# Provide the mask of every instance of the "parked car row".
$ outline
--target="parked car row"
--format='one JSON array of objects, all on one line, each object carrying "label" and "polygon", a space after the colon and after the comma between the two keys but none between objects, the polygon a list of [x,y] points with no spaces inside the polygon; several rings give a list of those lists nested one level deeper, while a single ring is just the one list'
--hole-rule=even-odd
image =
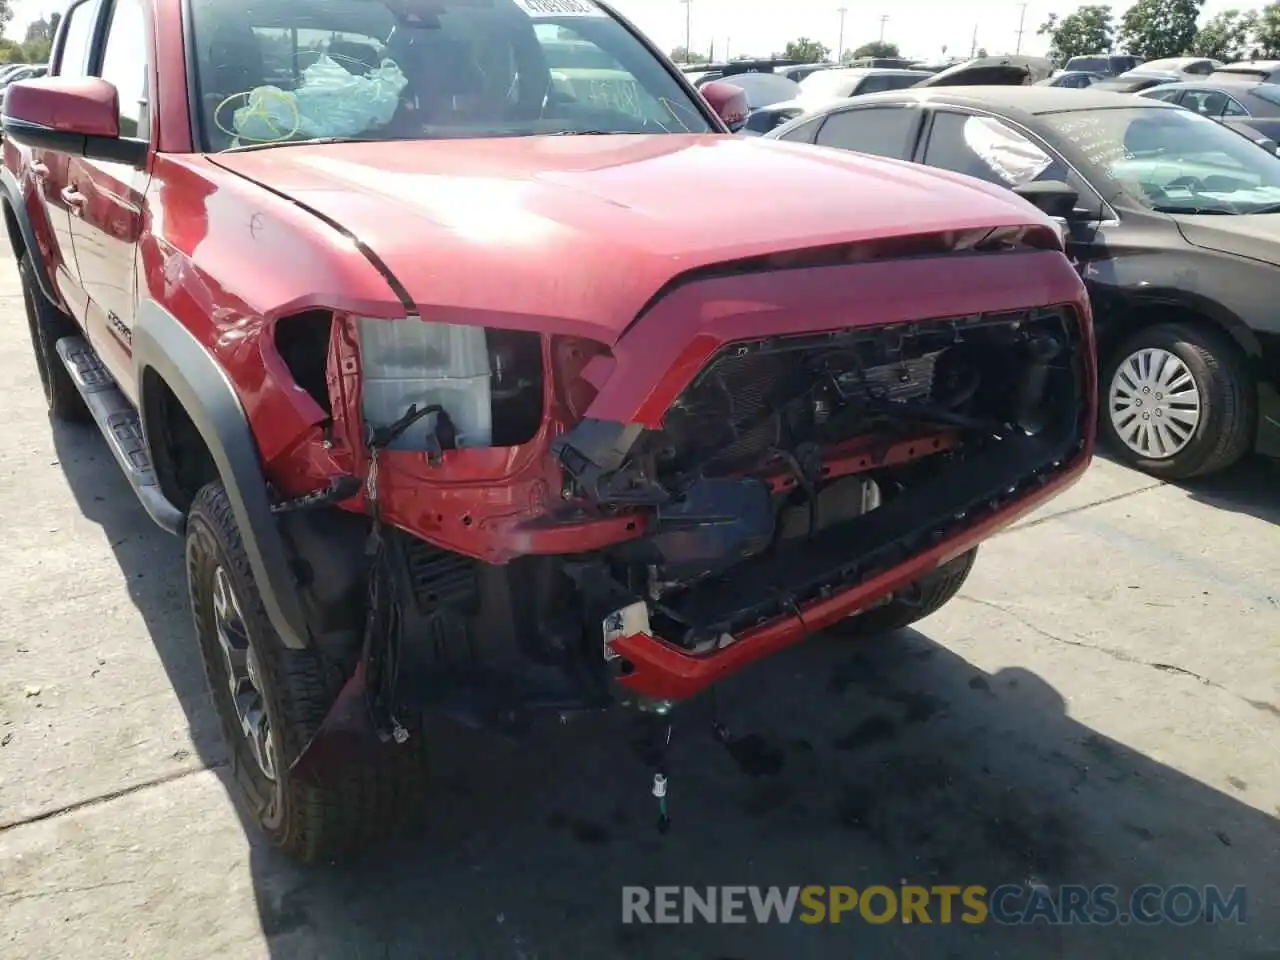
[{"label": "parked car row", "polygon": [[770,139],[848,150],[938,167],[1010,189],[1060,220],[1068,251],[1082,273],[1093,300],[1102,378],[1102,429],[1129,463],[1155,476],[1177,480],[1225,469],[1251,449],[1280,457],[1280,321],[1272,305],[1280,279],[1280,159],[1209,118],[1203,109],[1179,109],[1165,98],[1131,96],[1102,91],[1004,85],[908,89],[857,97],[807,112],[765,135]]}]

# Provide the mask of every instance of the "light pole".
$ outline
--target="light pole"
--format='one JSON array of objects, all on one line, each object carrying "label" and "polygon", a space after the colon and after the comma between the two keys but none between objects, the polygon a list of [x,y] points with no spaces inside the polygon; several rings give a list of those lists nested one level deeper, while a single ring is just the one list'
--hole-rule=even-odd
[{"label": "light pole", "polygon": [[837,11],[839,15],[839,28],[838,43],[836,53],[836,63],[842,63],[844,58],[844,44],[843,40],[844,36],[846,18],[848,10],[847,6],[840,6]]},{"label": "light pole", "polygon": [[1017,32],[1017,41],[1015,50],[1015,54],[1019,54],[1024,31],[1025,19],[1028,3],[1024,2],[1017,5],[1020,7],[1020,15],[1019,24]]},{"label": "light pole", "polygon": [[886,23],[889,18],[889,15],[881,15],[879,19],[880,23],[879,41],[883,44]]},{"label": "light pole", "polygon": [[691,42],[691,30],[692,8],[693,0],[679,0],[679,2],[686,6],[686,61],[691,62],[692,51]]}]

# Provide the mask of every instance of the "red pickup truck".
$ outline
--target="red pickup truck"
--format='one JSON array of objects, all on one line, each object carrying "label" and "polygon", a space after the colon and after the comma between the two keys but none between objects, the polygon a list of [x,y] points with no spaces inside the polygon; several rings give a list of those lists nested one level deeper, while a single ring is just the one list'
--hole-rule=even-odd
[{"label": "red pickup truck", "polygon": [[[24,289],[35,357],[53,416],[96,423],[152,519],[184,540],[195,631],[248,811],[276,844],[304,860],[349,850],[421,811],[426,780],[419,719],[432,709],[505,730],[534,712],[629,706],[652,715],[817,630],[866,635],[896,629],[937,609],[959,590],[980,542],[1075,481],[1092,457],[1096,400],[1090,307],[1052,221],[1021,199],[975,180],[891,161],[733,136],[745,117],[740,90],[715,83],[698,92],[633,26],[597,0],[74,0],[63,17],[47,78],[10,85],[4,99],[3,211]],[[553,77],[542,44],[588,44],[614,64],[606,93]],[[339,768],[307,764],[334,743],[370,743],[364,756]]]}]

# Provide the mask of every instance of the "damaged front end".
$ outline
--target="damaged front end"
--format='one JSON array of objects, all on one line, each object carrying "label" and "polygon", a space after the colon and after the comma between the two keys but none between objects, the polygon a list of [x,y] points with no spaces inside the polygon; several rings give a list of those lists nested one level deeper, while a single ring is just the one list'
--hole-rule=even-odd
[{"label": "damaged front end", "polygon": [[891,598],[1049,497],[1083,472],[1092,451],[1095,377],[1088,305],[1078,278],[1057,249],[1017,242],[945,256],[852,257],[746,266],[692,279],[666,292],[611,345],[549,333],[337,318],[328,343],[323,457],[301,446],[291,455],[313,474],[361,478],[359,491],[334,508],[282,512],[314,627],[351,677],[325,727],[370,727],[387,742],[405,735],[401,719],[431,708],[476,725],[516,731],[534,710],[600,709],[621,701],[660,712],[752,661]]},{"label": "damaged front end", "polygon": [[[1066,309],[1038,309],[735,343],[720,349],[671,406],[660,428],[636,433],[630,425],[587,421],[556,443],[566,468],[601,508],[633,507],[642,497],[653,512],[646,536],[605,552],[594,561],[595,580],[632,599],[604,625],[604,654],[622,685],[649,697],[682,698],[778,645],[773,638],[817,630],[879,602],[983,536],[987,524],[1079,463],[1088,441],[1084,318]],[[729,653],[742,643],[753,650],[742,658]]]}]

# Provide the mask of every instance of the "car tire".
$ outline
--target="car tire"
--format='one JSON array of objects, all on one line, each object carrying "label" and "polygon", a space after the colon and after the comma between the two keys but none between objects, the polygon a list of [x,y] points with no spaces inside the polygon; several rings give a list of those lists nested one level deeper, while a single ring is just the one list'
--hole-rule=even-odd
[{"label": "car tire", "polygon": [[64,337],[79,335],[79,331],[73,321],[48,300],[36,281],[29,253],[23,252],[18,259],[18,268],[34,356],[49,412],[55,419],[75,423],[84,423],[90,419],[89,411],[69,372],[56,351],[56,343]]},{"label": "car tire", "polygon": [[976,547],[942,565],[909,587],[897,593],[890,601],[837,623],[830,631],[838,636],[856,639],[864,639],[901,630],[937,612],[957,595],[970,575],[977,558],[978,549]]},{"label": "car tire", "polygon": [[[199,490],[188,515],[186,538],[186,566],[195,625],[210,692],[228,747],[233,790],[249,818],[282,851],[303,863],[349,856],[418,824],[424,811],[428,783],[426,755],[418,736],[378,757],[341,769],[321,786],[294,778],[290,766],[323,722],[345,676],[313,650],[293,650],[284,646],[267,618],[224,487],[216,481]],[[231,692],[233,670],[240,696]],[[245,732],[252,726],[258,736]]]},{"label": "car tire", "polygon": [[1118,346],[1104,365],[1100,401],[1102,434],[1126,462],[1151,476],[1168,480],[1182,480],[1218,472],[1231,466],[1253,447],[1257,421],[1257,390],[1243,352],[1224,334],[1183,323],[1165,323],[1140,329]]}]

